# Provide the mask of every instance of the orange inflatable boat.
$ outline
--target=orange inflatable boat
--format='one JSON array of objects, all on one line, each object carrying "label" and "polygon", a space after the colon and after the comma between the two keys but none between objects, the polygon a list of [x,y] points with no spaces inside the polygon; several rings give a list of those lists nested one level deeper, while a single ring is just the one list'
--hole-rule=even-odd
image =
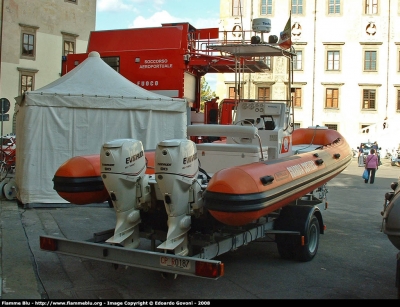
[{"label": "orange inflatable boat", "polygon": [[[53,189],[56,190],[60,197],[66,200],[72,204],[83,205],[94,203],[102,203],[108,201],[109,195],[104,185],[100,172],[100,155],[85,155],[73,157],[62,164],[57,170],[53,179]],[[145,154],[147,165],[146,174],[154,174],[154,151],[146,151]]]},{"label": "orange inflatable boat", "polygon": [[215,173],[212,177],[203,196],[205,208],[219,221],[228,225],[239,226],[244,225],[284,206],[323,185],[346,168],[352,159],[352,152],[350,147],[343,137],[336,130],[305,128],[295,130],[292,135],[292,143],[294,154],[288,157],[264,161],[223,169]]}]

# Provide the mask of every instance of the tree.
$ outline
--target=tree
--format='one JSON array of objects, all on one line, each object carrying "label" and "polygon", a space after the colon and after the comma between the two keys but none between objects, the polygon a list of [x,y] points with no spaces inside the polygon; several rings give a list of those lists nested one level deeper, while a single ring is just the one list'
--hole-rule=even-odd
[{"label": "tree", "polygon": [[200,85],[201,85],[200,105],[200,111],[204,111],[204,102],[209,100],[214,97],[216,97],[216,93],[215,92],[211,90],[210,86],[209,86],[207,81],[206,81],[204,76],[202,76]]}]

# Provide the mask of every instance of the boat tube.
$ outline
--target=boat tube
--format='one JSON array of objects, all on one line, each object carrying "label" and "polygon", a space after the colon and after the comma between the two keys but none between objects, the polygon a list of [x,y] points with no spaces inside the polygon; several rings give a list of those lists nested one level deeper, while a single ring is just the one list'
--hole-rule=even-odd
[{"label": "boat tube", "polygon": [[227,225],[238,226],[244,225],[284,206],[323,185],[342,171],[348,166],[352,158],[351,148],[342,136],[336,130],[306,128],[295,130],[292,137],[294,150],[303,151],[306,147],[313,148],[311,151],[273,160],[262,161],[223,169],[215,173],[211,179],[204,194],[204,205],[217,220]]}]

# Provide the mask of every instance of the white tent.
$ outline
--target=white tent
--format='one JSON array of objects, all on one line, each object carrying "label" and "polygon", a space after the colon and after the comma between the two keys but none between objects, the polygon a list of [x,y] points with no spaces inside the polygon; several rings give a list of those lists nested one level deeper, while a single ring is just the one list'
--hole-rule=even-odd
[{"label": "white tent", "polygon": [[101,146],[108,141],[121,138],[133,138],[142,141],[144,149],[155,149],[159,141],[172,138],[186,138],[187,114],[187,102],[183,99],[172,98],[156,94],[139,87],[122,76],[103,61],[97,52],[91,52],[85,61],[61,78],[35,91],[26,92],[18,108],[16,120],[17,128],[16,172],[17,198],[22,204],[67,203],[53,188],[53,177],[62,163],[75,156],[94,154],[100,154]]}]

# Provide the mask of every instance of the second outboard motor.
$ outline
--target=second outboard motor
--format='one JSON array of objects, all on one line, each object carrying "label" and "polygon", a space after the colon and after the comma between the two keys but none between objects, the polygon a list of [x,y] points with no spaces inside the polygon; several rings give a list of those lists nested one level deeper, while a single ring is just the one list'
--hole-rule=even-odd
[{"label": "second outboard motor", "polygon": [[186,139],[173,139],[160,142],[157,146],[155,156],[155,179],[162,194],[165,207],[168,217],[168,231],[166,240],[156,248],[174,251],[174,254],[184,256],[188,254],[188,242],[187,233],[190,229],[191,225],[191,217],[190,215],[193,203],[200,190],[200,186],[197,181],[199,167],[197,155],[197,149],[195,143]]}]

